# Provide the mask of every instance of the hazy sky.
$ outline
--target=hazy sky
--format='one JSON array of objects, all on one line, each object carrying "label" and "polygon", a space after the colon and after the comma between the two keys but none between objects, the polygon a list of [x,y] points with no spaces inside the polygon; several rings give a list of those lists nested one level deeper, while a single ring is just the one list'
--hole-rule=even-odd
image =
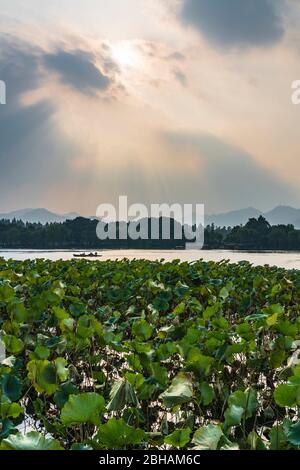
[{"label": "hazy sky", "polygon": [[7,105],[0,105],[0,212],[27,207],[45,207],[58,212],[76,211],[88,215],[95,214],[97,205],[103,202],[115,203],[119,195],[128,195],[130,202],[158,202],[205,203],[207,212],[218,212],[252,206],[265,211],[279,204],[289,204],[300,207],[300,107],[291,103],[291,83],[300,77],[300,2],[296,0],[55,0],[48,2],[37,0],[0,0],[0,79],[7,83]]}]

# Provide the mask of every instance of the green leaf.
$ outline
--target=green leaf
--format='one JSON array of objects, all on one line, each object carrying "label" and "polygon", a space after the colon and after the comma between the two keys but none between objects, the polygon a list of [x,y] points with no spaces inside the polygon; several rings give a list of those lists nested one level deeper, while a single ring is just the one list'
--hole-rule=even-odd
[{"label": "green leaf", "polygon": [[[15,431],[15,426],[11,420],[7,418],[0,420],[0,439],[2,439],[6,438]],[[1,449],[1,444],[0,446],[0,451]]]},{"label": "green leaf", "polygon": [[13,354],[17,354],[21,352],[23,350],[24,346],[24,344],[22,340],[12,335],[6,335],[2,337],[2,339],[5,345],[7,351]]},{"label": "green leaf", "polygon": [[184,313],[184,312],[186,308],[186,306],[184,302],[182,302],[176,306],[172,313],[172,315],[177,316],[178,314],[178,316]]},{"label": "green leaf", "polygon": [[163,401],[164,405],[169,408],[171,408],[177,405],[183,404],[191,401],[193,397],[193,386],[192,382],[190,378],[186,373],[180,372],[172,381],[172,382],[168,389],[159,396]]},{"label": "green leaf", "polygon": [[50,350],[47,348],[41,345],[40,345],[35,348],[34,352],[37,358],[43,360],[48,359],[50,355]]},{"label": "green leaf", "polygon": [[270,306],[266,309],[270,311],[270,313],[275,314],[282,315],[284,312],[284,307],[282,305],[278,304],[274,304]]},{"label": "green leaf", "polygon": [[249,433],[247,438],[247,442],[250,446],[251,450],[267,450],[267,448],[264,442],[260,436],[254,431],[253,431]]},{"label": "green leaf", "polygon": [[11,401],[18,401],[22,394],[22,384],[21,380],[17,377],[11,374],[4,374],[1,379],[1,383],[2,393]]},{"label": "green leaf", "polygon": [[298,420],[296,424],[291,425],[289,430],[287,434],[287,439],[289,443],[296,446],[300,446],[300,420]]},{"label": "green leaf", "polygon": [[278,319],[278,313],[275,313],[271,315],[272,316],[267,317],[266,322],[269,327],[273,326],[277,323]]},{"label": "green leaf", "polygon": [[93,337],[94,332],[94,328],[92,318],[90,315],[84,315],[79,318],[77,325],[77,336],[84,339]]},{"label": "green leaf", "polygon": [[228,407],[224,414],[225,418],[225,422],[228,427],[240,425],[243,417],[248,418],[252,416],[256,409],[258,405],[256,391],[252,389],[249,389],[244,392],[239,390],[231,394],[228,400]]},{"label": "green leaf", "polygon": [[103,397],[99,394],[92,392],[87,393],[83,393],[79,395],[70,395],[68,400],[65,404],[62,410],[61,415],[61,420],[64,425],[70,426],[82,423],[91,423],[97,425],[100,421],[100,415],[104,409],[105,405],[105,401]]},{"label": "green leaf", "polygon": [[226,425],[230,427],[233,426],[239,425],[241,423],[242,417],[244,413],[244,408],[234,405],[230,405],[227,409],[224,414],[225,420]]},{"label": "green leaf", "polygon": [[58,441],[51,438],[47,438],[37,432],[33,431],[24,435],[20,433],[15,435],[11,435],[7,438],[3,440],[0,448],[6,450],[24,450],[28,451],[37,450],[64,450],[61,446]]},{"label": "green leaf", "polygon": [[204,406],[207,406],[214,400],[215,396],[214,390],[208,383],[204,382],[200,384],[201,402]]},{"label": "green leaf", "polygon": [[60,385],[58,389],[54,395],[54,401],[57,405],[60,408],[64,408],[63,407],[68,400],[70,395],[74,395],[79,394],[79,391],[76,386],[71,383],[67,383]]},{"label": "green leaf", "polygon": [[0,405],[1,414],[1,418],[3,419],[10,418],[16,418],[20,416],[24,411],[22,407],[19,403],[15,403],[5,402],[2,401]]},{"label": "green leaf", "polygon": [[296,337],[298,330],[296,325],[292,323],[288,320],[283,320],[278,323],[276,328],[277,328],[278,331],[286,336],[289,336],[293,338]]},{"label": "green leaf", "polygon": [[247,341],[249,341],[255,337],[255,336],[250,325],[249,324],[244,322],[236,326],[236,330],[239,336]]},{"label": "green leaf", "polygon": [[166,368],[161,366],[160,363],[152,363],[151,365],[151,369],[152,375],[154,379],[164,390],[167,386],[168,378],[168,372]]},{"label": "green leaf", "polygon": [[165,444],[167,444],[171,446],[179,449],[184,447],[189,443],[190,439],[190,435],[192,431],[190,428],[186,428],[182,429],[179,429],[175,431],[164,439]]},{"label": "green leaf", "polygon": [[153,302],[153,307],[158,311],[166,312],[169,308],[169,304],[167,300],[161,297],[156,297]]},{"label": "green leaf", "polygon": [[196,347],[195,347],[190,349],[188,353],[186,363],[192,370],[197,372],[197,371],[201,372],[206,375],[208,374],[212,365],[214,361],[214,359],[213,358],[202,354],[198,348]]},{"label": "green leaf", "polygon": [[195,450],[217,450],[219,443],[223,433],[220,427],[216,425],[210,424],[201,428],[196,431],[193,437],[192,443],[195,444]]},{"label": "green leaf", "polygon": [[218,312],[220,308],[219,304],[217,304],[215,305],[209,306],[205,309],[203,313],[203,317],[205,320],[209,320],[212,317]]},{"label": "green leaf", "polygon": [[68,318],[63,320],[60,322],[60,327],[62,331],[67,331],[65,330],[73,331],[75,326],[75,320],[72,318]]},{"label": "green leaf", "polygon": [[181,297],[188,293],[189,293],[190,289],[188,285],[185,284],[180,281],[178,281],[174,290],[175,295],[179,297]]},{"label": "green leaf", "polygon": [[61,321],[62,320],[64,320],[70,318],[70,316],[65,309],[55,306],[51,308],[53,309],[52,310],[57,319]]},{"label": "green leaf", "polygon": [[57,373],[55,365],[50,362],[46,360],[34,360],[27,363],[28,376],[32,382],[37,392],[41,393],[45,392],[49,395],[52,395],[56,391],[58,387],[57,378]]},{"label": "green leaf", "polygon": [[15,294],[15,293],[14,289],[7,285],[0,285],[0,302],[9,302],[14,298]]},{"label": "green leaf", "polygon": [[66,368],[67,362],[64,358],[59,357],[53,362],[55,362],[56,370],[58,376],[61,382],[63,382],[67,380],[69,373],[69,371],[67,367]]},{"label": "green leaf", "polygon": [[132,386],[128,381],[123,379],[115,382],[112,387],[110,394],[110,401],[107,407],[107,411],[118,411],[123,409],[127,405],[138,406],[138,400],[136,396],[135,392]]},{"label": "green leaf", "polygon": [[230,395],[228,402],[229,406],[233,406],[240,407],[244,409],[244,413],[246,418],[250,418],[253,414],[258,406],[257,397],[256,391],[253,389],[247,389],[247,390],[243,392],[244,391],[239,390]]},{"label": "green leaf", "polygon": [[125,375],[126,380],[130,383],[135,390],[136,390],[142,386],[145,380],[143,375],[139,373],[137,373],[127,372]]},{"label": "green leaf", "polygon": [[15,320],[19,323],[25,323],[28,319],[28,312],[25,307],[23,303],[18,300],[15,299],[15,301],[13,305],[12,306],[12,314]]},{"label": "green leaf", "polygon": [[287,438],[282,425],[275,425],[271,430],[269,435],[270,437],[270,448],[273,450],[281,450],[286,448],[287,444]]},{"label": "green leaf", "polygon": [[147,341],[152,335],[153,331],[153,327],[149,325],[149,323],[145,320],[139,320],[133,324],[132,331],[132,332],[134,336],[139,338],[142,340]]},{"label": "green leaf", "polygon": [[274,397],[276,404],[280,406],[281,407],[292,407],[296,405],[299,394],[300,387],[297,385],[283,384],[279,384],[276,388],[274,392]]},{"label": "green leaf", "polygon": [[223,287],[220,291],[219,296],[222,300],[226,300],[226,299],[229,295],[229,293],[226,287]]},{"label": "green leaf", "polygon": [[144,431],[140,429],[136,429],[128,425],[121,419],[112,418],[105,425],[100,425],[97,435],[97,441],[103,448],[108,449],[117,449],[115,450],[123,449],[128,446],[137,445],[141,443],[145,438],[146,435]]}]

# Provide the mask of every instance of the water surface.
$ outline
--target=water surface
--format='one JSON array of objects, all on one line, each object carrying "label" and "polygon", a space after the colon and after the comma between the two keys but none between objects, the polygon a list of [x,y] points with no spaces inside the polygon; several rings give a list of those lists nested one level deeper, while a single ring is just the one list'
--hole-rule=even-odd
[{"label": "water surface", "polygon": [[[99,260],[113,260],[126,258],[131,259],[140,259],[157,260],[164,259],[168,261],[175,259],[179,259],[182,261],[192,261],[202,259],[206,261],[220,261],[224,259],[234,263],[241,261],[248,261],[254,265],[272,265],[289,269],[300,269],[300,252],[247,252],[223,250],[129,250],[114,250],[100,251],[97,252],[103,256]],[[56,260],[60,259],[67,260],[74,259],[73,254],[79,252],[72,250],[65,251],[61,250],[17,250],[13,251],[7,250],[0,250],[0,257],[7,259],[23,260],[41,258]]]}]

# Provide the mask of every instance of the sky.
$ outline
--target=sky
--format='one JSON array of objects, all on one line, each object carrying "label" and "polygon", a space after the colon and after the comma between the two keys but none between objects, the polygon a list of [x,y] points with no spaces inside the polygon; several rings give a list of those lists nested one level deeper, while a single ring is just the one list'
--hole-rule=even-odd
[{"label": "sky", "polygon": [[300,2],[296,0],[79,0],[53,0],[47,3],[36,0],[0,0],[0,79],[6,83],[6,105],[0,105],[0,213],[18,209],[44,207],[60,213],[75,211],[84,215],[95,215],[98,204],[107,203],[117,204],[119,195],[127,195],[130,203],[204,203],[207,213],[222,212],[252,206],[264,211],[281,204],[300,207],[300,107],[291,102],[291,83],[300,78]]}]

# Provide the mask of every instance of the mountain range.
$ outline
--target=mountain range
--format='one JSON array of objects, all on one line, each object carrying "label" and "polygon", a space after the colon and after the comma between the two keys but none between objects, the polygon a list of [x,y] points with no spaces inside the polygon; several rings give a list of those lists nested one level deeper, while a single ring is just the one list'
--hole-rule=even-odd
[{"label": "mountain range", "polygon": [[[250,207],[244,209],[231,211],[224,213],[209,215],[205,216],[205,223],[206,225],[214,223],[217,226],[231,226],[231,227],[242,224],[243,225],[251,218],[256,218],[261,215],[266,218],[271,225],[285,224],[283,225],[291,224],[300,230],[300,209],[296,209],[292,207],[280,205],[269,211],[264,213],[257,209]],[[74,212],[63,214],[58,214],[43,208],[33,209],[28,208],[7,213],[0,213],[0,219],[13,220],[13,219],[20,220],[24,222],[37,223],[39,222],[43,224],[56,222],[60,223],[66,220],[72,220],[80,216],[78,213]]]},{"label": "mountain range", "polygon": [[232,211],[225,213],[210,215],[205,216],[205,224],[207,225],[213,223],[217,226],[231,226],[231,227],[242,224],[243,225],[251,218],[257,218],[262,215],[271,225],[277,225],[281,224],[286,225],[291,224],[295,226],[295,228],[300,229],[300,209],[296,209],[292,207],[280,205],[269,211],[264,213],[256,209],[251,207],[244,209]]},{"label": "mountain range", "polygon": [[67,220],[73,220],[80,215],[74,212],[63,214],[59,214],[55,213],[43,208],[32,209],[28,208],[28,209],[17,210],[12,212],[6,213],[0,213],[0,220],[4,219],[9,220],[14,220],[12,219],[21,220],[24,222],[35,223],[42,223],[42,224],[58,222],[59,223],[63,222]]}]

